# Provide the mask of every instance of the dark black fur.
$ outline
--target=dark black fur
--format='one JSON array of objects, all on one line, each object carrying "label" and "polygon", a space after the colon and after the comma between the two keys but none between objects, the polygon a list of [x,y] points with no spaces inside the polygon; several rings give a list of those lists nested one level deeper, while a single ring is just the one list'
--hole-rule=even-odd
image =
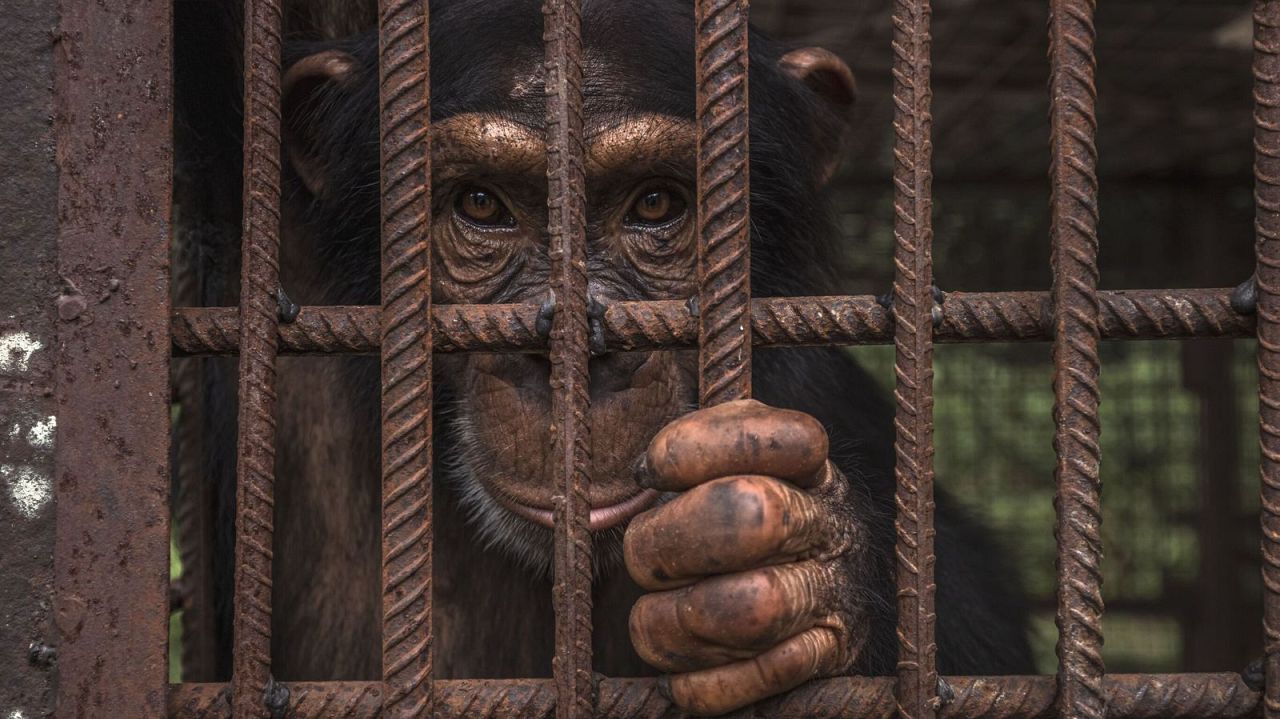
[{"label": "dark black fur", "polygon": [[[832,149],[815,141],[815,132],[841,123],[812,91],[780,71],[776,63],[786,48],[755,32],[751,37],[751,183],[753,292],[758,296],[811,295],[838,291],[835,274],[841,248],[815,186],[816,164]],[[875,674],[892,673],[895,659],[892,409],[873,380],[842,350],[832,348],[757,351],[753,386],[762,402],[812,413],[830,430],[833,456],[850,480],[865,492],[867,521],[875,526],[877,571],[862,584],[874,616],[871,640],[858,670]],[[345,87],[329,87],[286,112],[296,137],[308,137],[327,166],[328,189],[313,201],[295,181],[290,196],[305,212],[305,224],[323,241],[317,250],[332,272],[321,300],[337,305],[378,302],[377,41],[371,35],[333,44],[299,44],[288,50],[291,62],[320,49],[339,47],[359,59],[359,78]],[[1033,671],[1026,633],[1026,611],[1018,585],[984,533],[939,492],[937,513],[939,669],[947,674],[1015,674]],[[592,70],[585,89],[587,113],[657,112],[691,118],[694,109],[692,5],[686,0],[586,1],[582,31]],[[536,0],[454,0],[431,3],[432,116],[437,120],[465,111],[497,112],[531,126],[542,126],[544,108],[540,98],[513,104],[505,93],[513,68],[526,71],[541,61],[542,17]],[[368,389],[366,417],[376,422],[373,365],[365,363],[356,373]],[[617,626],[596,626],[605,641],[626,642],[625,620]],[[437,539],[436,556],[447,562],[452,553],[480,551]],[[499,655],[526,639],[515,628],[504,646],[476,648]],[[474,591],[507,592],[513,578],[506,576],[486,589],[477,584]],[[448,377],[441,377],[441,403],[448,402]],[[529,585],[544,593],[546,581],[530,578]],[[506,627],[507,618],[493,617],[492,626]],[[441,515],[444,532],[453,520]],[[447,497],[437,512],[450,511]]]}]

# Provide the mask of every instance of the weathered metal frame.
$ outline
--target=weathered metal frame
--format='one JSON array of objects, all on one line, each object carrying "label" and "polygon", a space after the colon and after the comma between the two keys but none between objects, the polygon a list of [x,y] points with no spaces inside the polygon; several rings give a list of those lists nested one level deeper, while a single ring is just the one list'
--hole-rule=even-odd
[{"label": "weathered metal frame", "polygon": [[[1237,673],[1165,675],[1108,675],[1102,683],[1108,700],[1108,716],[1117,719],[1232,719],[1258,716],[1261,694],[1245,685]],[[888,719],[897,713],[894,678],[849,677],[816,681],[733,716],[808,719],[815,717],[857,717],[861,719]],[[1055,716],[1056,679],[1051,676],[1020,677],[945,677],[953,696],[938,709],[944,719],[1045,719]],[[556,715],[557,691],[552,680],[442,680],[436,682],[437,714],[441,719],[471,717],[519,717],[523,719],[544,719]],[[288,716],[360,719],[380,716],[382,686],[378,683],[292,683]],[[601,679],[598,688],[598,716],[604,719],[678,719],[687,716],[674,708],[659,690],[655,679]],[[175,684],[169,695],[169,713],[175,719],[212,719],[230,716],[230,688],[224,684]]]},{"label": "weathered metal frame", "polygon": [[428,4],[419,0],[384,0],[379,3],[382,236],[382,306],[380,310],[382,371],[382,488],[383,678],[386,689],[383,706],[389,716],[429,716],[432,710],[432,460],[432,339],[429,248],[426,238],[431,216],[431,183],[429,57],[427,52]]},{"label": "weathered metal frame", "polygon": [[[171,36],[168,3],[152,0],[125,8],[113,2],[63,7],[58,66],[61,317],[55,621],[62,634],[58,710],[67,716],[108,707],[121,716],[268,717],[270,597],[274,376],[278,353],[381,353],[383,371],[383,681],[293,684],[287,697],[289,716],[675,716],[654,680],[595,678],[590,649],[590,543],[586,527],[587,285],[584,258],[580,0],[545,0],[549,214],[557,308],[549,342],[535,333],[537,306],[431,306],[429,264],[430,177],[428,11],[420,0],[381,1],[382,307],[306,308],[292,325],[276,319],[280,189],[280,8],[277,0],[246,0],[244,252],[241,307],[168,309]],[[682,302],[621,303],[605,313],[606,343],[613,349],[697,346],[704,405],[749,396],[751,346],[886,343],[896,344],[899,662],[896,678],[839,678],[814,682],[756,709],[769,716],[1209,717],[1280,716],[1280,0],[1255,0],[1258,319],[1237,315],[1223,289],[1098,292],[1092,0],[1050,0],[1053,290],[1049,293],[952,294],[935,310],[932,283],[929,0],[896,0],[894,8],[895,280],[892,312],[868,296],[750,299],[747,0],[698,0],[696,7],[699,300],[696,318]],[[1255,335],[1259,338],[1267,698],[1237,674],[1105,675],[1100,657],[1098,340]],[[1054,341],[1060,668],[1056,677],[938,677],[935,663],[932,498],[932,343],[1050,340]],[[547,351],[552,355],[556,454],[556,659],[553,681],[431,681],[431,353],[458,351]],[[234,673],[231,683],[165,685],[166,547],[169,354],[240,354],[240,394]],[[90,301],[126,305],[130,332],[91,318]],[[137,58],[129,74],[100,70],[125,56]],[[97,562],[93,547],[113,547],[118,562]],[[130,422],[110,422],[127,397]]]},{"label": "weathered metal frame", "polygon": [[[1230,306],[1230,288],[1099,292],[1101,338],[1111,340],[1183,339],[1201,337],[1252,337],[1255,333],[1255,318],[1235,312]],[[751,299],[752,344],[757,347],[812,345],[868,345],[893,343],[893,315],[872,295]],[[943,298],[941,319],[933,329],[935,342],[954,343],[1050,341],[1054,332],[1048,292],[952,293]],[[536,333],[537,305],[444,305],[433,307],[434,352],[545,352],[548,341]],[[379,344],[377,307],[304,307],[293,323],[278,326],[281,353],[297,354],[376,353]],[[697,346],[698,324],[684,301],[616,302],[605,309],[603,321],[607,349],[620,351]],[[174,352],[183,355],[225,355],[238,353],[238,312],[233,308],[177,308],[170,319]]]},{"label": "weathered metal frame", "polygon": [[54,129],[49,122],[54,106],[54,51],[46,32],[57,23],[57,7],[43,0],[19,0],[6,4],[4,24],[0,24],[0,66],[6,67],[3,83],[8,99],[0,109],[0,144],[6,148],[6,178],[0,182],[0,336],[0,428],[0,493],[13,500],[15,482],[26,482],[32,491],[21,501],[0,501],[0,643],[9,659],[0,670],[0,715],[45,716],[53,710],[55,695],[54,664],[56,640],[52,602],[54,595],[55,512],[50,491],[55,474],[53,417],[57,411],[55,364],[58,313],[50,298],[58,295],[57,268],[58,173],[54,155]]},{"label": "weathered metal frame", "polygon": [[55,304],[58,320],[55,371],[57,414],[53,485],[56,522],[54,553],[54,636],[49,638],[57,653],[56,715],[91,717],[121,706],[130,717],[163,717],[166,702],[169,594],[169,360],[167,329],[172,178],[172,72],[170,3],[82,3],[61,1],[54,59],[54,134],[58,172],[57,272],[61,285],[58,296],[43,299]]}]

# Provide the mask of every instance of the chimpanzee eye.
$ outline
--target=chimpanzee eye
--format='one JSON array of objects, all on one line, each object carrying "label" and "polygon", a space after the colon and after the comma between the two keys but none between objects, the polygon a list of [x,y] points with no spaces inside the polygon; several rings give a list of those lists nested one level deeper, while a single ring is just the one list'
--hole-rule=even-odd
[{"label": "chimpanzee eye", "polygon": [[456,211],[466,221],[474,225],[485,228],[496,227],[513,227],[516,223],[515,218],[495,192],[479,187],[468,187],[459,194],[456,201]]},{"label": "chimpanzee eye", "polygon": [[624,220],[627,225],[643,227],[658,227],[672,223],[683,215],[688,205],[682,194],[671,188],[657,186],[643,188],[629,210]]}]

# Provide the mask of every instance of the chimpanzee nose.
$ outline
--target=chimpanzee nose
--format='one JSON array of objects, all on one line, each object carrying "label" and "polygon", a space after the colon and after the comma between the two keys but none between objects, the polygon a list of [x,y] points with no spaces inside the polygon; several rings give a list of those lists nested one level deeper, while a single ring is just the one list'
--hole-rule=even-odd
[{"label": "chimpanzee nose", "polygon": [[[591,356],[601,356],[608,353],[605,343],[605,319],[606,305],[600,294],[590,287],[587,300],[588,346]],[[555,313],[557,309],[557,299],[553,290],[540,305],[534,330],[542,337],[549,338]]]}]

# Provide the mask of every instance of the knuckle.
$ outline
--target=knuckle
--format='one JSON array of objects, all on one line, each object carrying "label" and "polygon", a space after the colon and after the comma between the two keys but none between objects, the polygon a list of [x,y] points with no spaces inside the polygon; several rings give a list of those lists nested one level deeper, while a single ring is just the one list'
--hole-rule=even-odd
[{"label": "knuckle", "polygon": [[838,650],[839,639],[836,633],[824,628],[817,628],[799,635],[800,645],[799,649],[801,666],[798,674],[804,680],[824,674],[834,669],[835,660],[839,654]]},{"label": "knuckle", "polygon": [[741,643],[752,645],[778,636],[787,622],[787,599],[776,582],[764,572],[754,572],[749,575],[721,581],[711,581],[682,605],[682,624],[688,627],[690,632],[707,639],[719,640],[735,636]]},{"label": "knuckle", "polygon": [[716,546],[722,551],[732,552],[735,556],[753,556],[776,547],[783,538],[792,518],[787,510],[786,504],[774,481],[764,477],[740,476],[727,478],[706,485],[700,497],[701,511],[697,513],[702,531],[714,537]]},{"label": "knuckle", "polygon": [[734,477],[726,480],[712,491],[714,503],[724,509],[725,519],[745,529],[757,529],[765,526],[773,508],[774,500],[773,494],[765,484],[753,478],[745,477]]},{"label": "knuckle", "polygon": [[826,549],[831,535],[830,518],[821,504],[783,482],[768,477],[749,475],[721,479],[704,486],[699,495],[699,509],[695,512],[697,531],[708,539],[717,552],[724,552],[736,557],[771,559],[775,562],[792,558],[801,558]]},{"label": "knuckle", "polygon": [[720,715],[756,700],[763,698],[765,695],[755,696],[745,687],[711,679],[693,673],[676,675],[670,678],[668,690],[672,701],[681,711],[696,716],[713,716]]}]

